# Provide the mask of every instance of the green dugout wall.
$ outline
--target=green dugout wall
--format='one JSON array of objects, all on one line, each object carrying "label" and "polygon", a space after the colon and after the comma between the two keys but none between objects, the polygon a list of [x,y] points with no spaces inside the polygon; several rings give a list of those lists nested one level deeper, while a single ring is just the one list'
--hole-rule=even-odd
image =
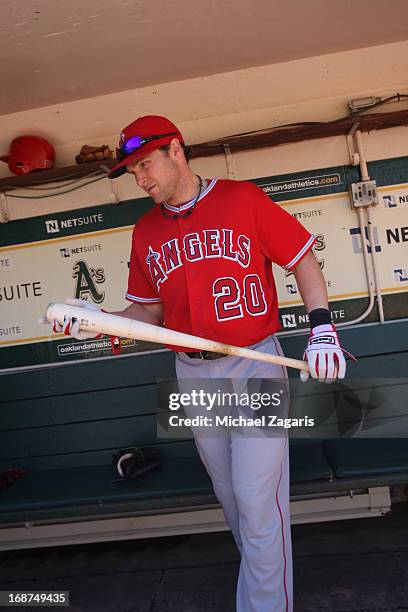
[{"label": "green dugout wall", "polygon": [[[1,373],[0,474],[14,467],[27,468],[27,474],[0,490],[0,519],[4,529],[34,521],[47,523],[139,513],[157,513],[169,508],[204,508],[214,504],[210,483],[199,461],[191,438],[173,440],[156,438],[157,381],[174,377],[173,355],[161,347],[140,343],[124,343],[122,356],[112,358],[109,343],[104,340],[88,343],[52,335],[48,328],[36,323],[49,301],[62,301],[71,295],[87,298],[111,310],[123,307],[133,222],[151,206],[146,198],[121,203],[37,217],[0,225],[1,286],[0,361]],[[291,440],[292,495],[313,495],[408,481],[408,459],[404,397],[408,368],[408,257],[408,157],[369,163],[370,177],[376,178],[381,201],[374,211],[375,248],[386,321],[380,325],[376,307],[360,325],[346,326],[367,308],[368,294],[362,259],[362,243],[356,215],[349,205],[348,184],[359,179],[358,170],[340,166],[287,175],[256,178],[255,182],[319,237],[315,252],[326,278],[335,323],[346,325],[341,335],[343,345],[359,358],[357,363],[349,365],[347,388],[325,389],[326,401],[335,404],[340,394],[354,421],[344,436],[327,439]],[[276,270],[282,328],[280,338],[286,355],[300,358],[305,344],[308,324],[293,277]],[[138,445],[159,447],[164,465],[134,483],[112,483],[111,455],[119,449]],[[293,402],[300,402],[305,395],[322,402],[322,389],[310,382],[303,389],[293,383]],[[381,409],[375,427],[355,429],[356,415]],[[384,411],[391,407],[394,420],[384,421]]]}]

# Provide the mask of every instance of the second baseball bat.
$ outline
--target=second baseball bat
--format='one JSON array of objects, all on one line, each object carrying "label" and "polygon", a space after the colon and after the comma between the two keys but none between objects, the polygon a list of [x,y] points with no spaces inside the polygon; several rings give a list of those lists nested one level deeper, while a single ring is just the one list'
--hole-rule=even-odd
[{"label": "second baseball bat", "polygon": [[45,319],[50,323],[55,319],[62,325],[65,316],[78,319],[81,329],[93,332],[176,346],[187,347],[201,351],[217,352],[249,359],[262,361],[306,371],[308,367],[305,361],[298,360],[265,353],[244,347],[239,347],[179,332],[169,329],[116,315],[96,311],[61,303],[50,303],[47,308]]}]

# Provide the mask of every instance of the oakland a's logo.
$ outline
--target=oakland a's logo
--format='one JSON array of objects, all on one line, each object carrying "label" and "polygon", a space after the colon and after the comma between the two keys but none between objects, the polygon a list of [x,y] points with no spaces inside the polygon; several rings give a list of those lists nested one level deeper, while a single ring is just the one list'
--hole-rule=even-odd
[{"label": "oakland a's logo", "polygon": [[90,297],[92,301],[99,304],[104,300],[105,292],[99,292],[95,284],[100,284],[105,282],[104,268],[89,268],[86,262],[81,260],[81,261],[76,262],[73,268],[73,278],[76,279],[75,298],[86,299]]}]

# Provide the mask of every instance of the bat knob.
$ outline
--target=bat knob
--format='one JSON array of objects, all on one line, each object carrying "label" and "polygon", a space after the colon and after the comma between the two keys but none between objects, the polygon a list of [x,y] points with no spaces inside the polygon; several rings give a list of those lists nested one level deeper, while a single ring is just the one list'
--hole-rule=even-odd
[{"label": "bat knob", "polygon": [[37,319],[38,324],[50,324],[55,317],[53,315],[52,311],[54,304],[52,301],[51,303],[49,303],[46,309],[46,314],[42,316]]}]

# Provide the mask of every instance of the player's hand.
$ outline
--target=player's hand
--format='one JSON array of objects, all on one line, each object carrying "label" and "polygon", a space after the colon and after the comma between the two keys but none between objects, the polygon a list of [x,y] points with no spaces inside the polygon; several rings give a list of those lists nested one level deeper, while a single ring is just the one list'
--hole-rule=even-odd
[{"label": "player's hand", "polygon": [[300,378],[304,382],[308,379],[310,375],[321,382],[330,383],[337,379],[343,379],[345,375],[346,365],[342,347],[341,348],[335,327],[331,324],[325,324],[314,327],[311,331],[304,355],[308,365],[309,371],[300,370]]},{"label": "player's hand", "polygon": [[[57,333],[64,333],[64,335],[71,336],[79,340],[84,340],[101,337],[101,334],[79,329],[79,322],[76,318],[64,317],[64,321],[62,325],[56,320],[53,320],[53,331]],[[101,310],[94,304],[81,299],[69,298],[64,302],[67,304],[78,307],[82,307],[86,309],[99,312]]]}]

